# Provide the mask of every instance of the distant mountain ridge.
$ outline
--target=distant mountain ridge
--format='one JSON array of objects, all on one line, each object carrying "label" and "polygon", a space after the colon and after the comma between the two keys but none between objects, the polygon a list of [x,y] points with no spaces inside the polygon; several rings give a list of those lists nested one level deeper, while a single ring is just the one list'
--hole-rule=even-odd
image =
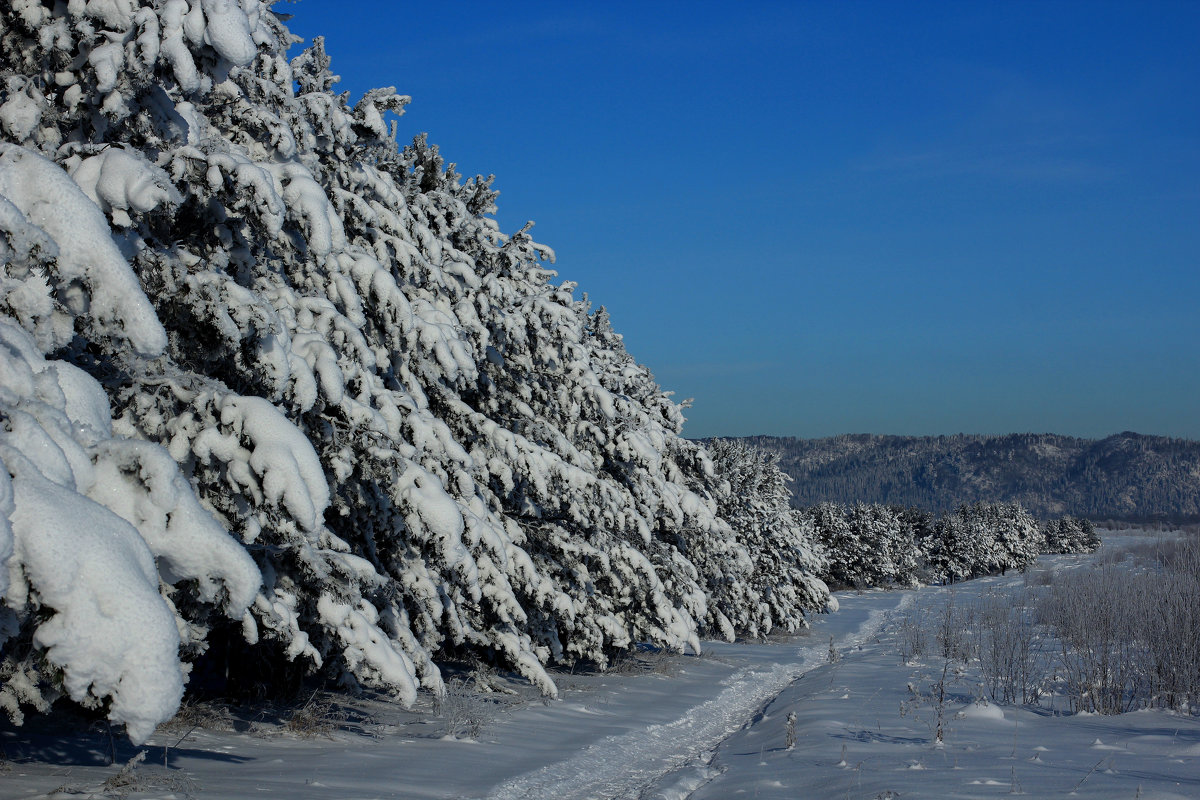
[{"label": "distant mountain ridge", "polygon": [[1052,434],[960,435],[915,437],[860,434],[814,439],[762,436],[744,437],[749,443],[780,455],[780,466],[792,479],[793,504],[802,507],[825,501],[841,503],[862,502],[914,506],[940,513],[971,502],[1018,502],[1041,518],[1068,514],[1098,519],[1187,522],[1200,521],[1200,442],[1125,432],[1096,441]]}]

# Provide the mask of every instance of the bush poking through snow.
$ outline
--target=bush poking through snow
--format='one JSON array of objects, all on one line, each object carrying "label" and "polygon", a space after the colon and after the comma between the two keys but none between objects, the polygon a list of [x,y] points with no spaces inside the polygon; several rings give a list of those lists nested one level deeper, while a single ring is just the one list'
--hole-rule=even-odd
[{"label": "bush poking through snow", "polygon": [[[944,659],[940,675],[925,684],[908,683],[909,698],[900,706],[901,717],[910,714],[922,719],[929,727],[935,747],[943,747],[948,730],[947,709],[948,689],[957,677],[955,672],[951,671],[952,662]],[[929,713],[923,717],[925,709],[929,709]]]},{"label": "bush poking through snow", "polygon": [[313,691],[302,705],[294,708],[284,716],[283,730],[300,738],[332,738],[333,734],[350,720],[350,715],[338,703],[336,698],[320,691]]},{"label": "bush poking through snow", "polygon": [[444,737],[455,739],[476,740],[486,725],[494,719],[496,712],[495,704],[473,687],[474,681],[464,678],[454,678],[447,682],[445,693],[435,701],[434,714],[439,718]]}]

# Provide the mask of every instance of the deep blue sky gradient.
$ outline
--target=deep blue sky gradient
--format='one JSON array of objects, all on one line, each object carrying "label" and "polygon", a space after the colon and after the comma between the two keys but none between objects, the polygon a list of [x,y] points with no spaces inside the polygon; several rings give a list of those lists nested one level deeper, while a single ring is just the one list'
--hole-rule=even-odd
[{"label": "deep blue sky gradient", "polygon": [[1200,439],[1200,3],[612,2],[589,4],[303,0],[275,7],[296,15],[288,26],[301,37],[324,35],[344,91],[391,85],[414,100],[399,124],[402,142],[423,131],[464,174],[495,173],[503,229],[536,219],[535,238],[557,250],[559,274],[608,307],[631,352],[680,397],[694,397],[686,436],[766,434],[817,436],[846,432],[910,434],[1041,431],[1098,437],[1124,430]]}]

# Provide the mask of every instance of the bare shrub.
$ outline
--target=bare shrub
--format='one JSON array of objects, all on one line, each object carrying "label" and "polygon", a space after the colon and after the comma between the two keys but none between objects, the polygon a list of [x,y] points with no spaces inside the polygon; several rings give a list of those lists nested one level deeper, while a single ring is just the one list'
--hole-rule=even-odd
[{"label": "bare shrub", "polygon": [[1174,708],[1191,707],[1200,703],[1200,542],[1194,539],[1179,540],[1163,551],[1158,568],[1144,577],[1146,624],[1140,627],[1140,637],[1149,656],[1150,685],[1149,689],[1151,703]]},{"label": "bare shrub", "polygon": [[1039,662],[1039,652],[1035,646],[1039,637],[1030,608],[1031,597],[1028,590],[1023,588],[1014,593],[991,593],[983,598],[979,608],[978,631],[978,655],[985,686],[991,699],[1001,703],[1032,703],[1038,700],[1043,665]]},{"label": "bare shrub", "polygon": [[[147,756],[147,751],[141,750],[116,772],[101,783],[100,794],[107,797],[126,798],[129,794],[156,791],[165,791],[178,795],[189,796],[199,789],[198,783],[182,772],[141,767]],[[82,787],[63,787],[60,791],[67,793],[92,794]]]},{"label": "bare shrub", "polygon": [[495,705],[471,687],[471,680],[464,678],[454,678],[446,682],[444,695],[434,701],[434,714],[442,719],[443,735],[457,739],[476,739],[486,724],[491,722],[496,712]]},{"label": "bare shrub", "polygon": [[303,738],[316,738],[321,737],[332,738],[332,734],[349,721],[349,715],[345,708],[336,702],[330,694],[314,691],[303,705],[288,713],[283,722],[283,730]]},{"label": "bare shrub", "polygon": [[1074,710],[1112,714],[1125,712],[1131,707],[1137,677],[1131,616],[1142,603],[1126,571],[1107,565],[1088,572],[1071,574],[1053,586],[1049,596],[1050,605],[1041,612],[1060,641],[1060,662]]},{"label": "bare shrub", "polygon": [[[925,626],[920,607],[914,603],[912,609],[907,611],[899,618],[897,627],[901,660],[906,663],[910,662],[924,654],[927,648]],[[833,647],[831,638],[831,648]]]},{"label": "bare shrub", "polygon": [[1194,708],[1200,700],[1200,546],[1191,538],[1169,542],[1159,541],[1134,552],[1135,566],[1102,565],[1093,569],[1074,572],[1055,582],[1039,607],[1039,614],[1060,640],[1059,657],[1074,709],[1116,714],[1138,707]]},{"label": "bare shrub", "polygon": [[956,602],[956,593],[952,588],[948,593],[947,600],[937,619],[936,638],[942,658],[963,662],[967,662],[974,656],[969,633],[975,624],[975,613],[972,607],[961,607]]}]

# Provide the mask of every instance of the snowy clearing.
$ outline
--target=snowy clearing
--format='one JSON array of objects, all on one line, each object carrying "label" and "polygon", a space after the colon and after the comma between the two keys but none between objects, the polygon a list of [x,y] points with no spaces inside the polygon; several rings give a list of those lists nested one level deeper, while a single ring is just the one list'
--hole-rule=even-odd
[{"label": "snowy clearing", "polygon": [[[305,726],[288,726],[288,712],[211,715],[206,728],[190,729],[185,721],[162,727],[145,745],[146,760],[123,773],[120,766],[140,752],[119,736],[112,743],[103,728],[71,736],[41,718],[25,728],[0,728],[4,761],[0,795],[7,798],[87,796],[251,798],[287,795],[292,800],[324,798],[695,798],[981,798],[1017,794],[1035,797],[1152,798],[1163,800],[1200,797],[1200,718],[1167,711],[1144,711],[1116,716],[1058,713],[1053,699],[1038,706],[981,704],[983,689],[978,669],[949,670],[943,704],[944,741],[935,743],[936,707],[932,692],[945,663],[933,655],[903,660],[904,622],[918,609],[935,614],[951,595],[951,587],[929,587],[916,591],[839,592],[840,612],[819,617],[806,635],[762,643],[709,643],[703,656],[672,656],[646,650],[612,673],[556,674],[562,699],[542,703],[520,682],[498,681],[516,694],[481,694],[456,681],[438,715],[426,704],[408,712],[381,701],[361,701],[346,709],[324,708]],[[953,586],[953,601],[961,607],[998,590],[1018,589],[1025,578],[1016,574]],[[1041,568],[1074,569],[1094,556],[1044,557]],[[787,713],[796,713],[796,746],[785,748]],[[117,765],[107,766],[114,745]]]}]

